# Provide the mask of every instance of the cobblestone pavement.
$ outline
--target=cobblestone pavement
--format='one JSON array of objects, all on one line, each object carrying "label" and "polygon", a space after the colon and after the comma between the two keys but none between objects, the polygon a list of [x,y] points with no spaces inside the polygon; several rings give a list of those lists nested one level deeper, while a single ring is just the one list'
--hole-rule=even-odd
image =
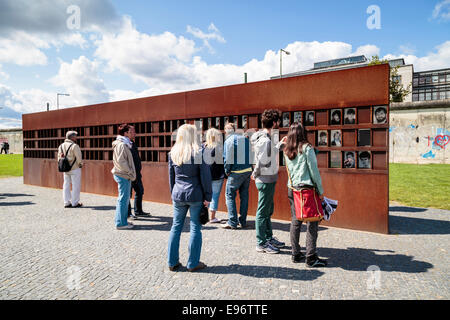
[{"label": "cobblestone pavement", "polygon": [[[274,235],[289,246],[281,254],[273,255],[256,252],[254,217],[249,217],[250,230],[225,230],[214,224],[203,227],[203,245],[201,258],[209,267],[199,272],[189,273],[186,269],[189,231],[187,222],[181,238],[180,259],[184,267],[178,272],[169,272],[167,265],[167,248],[172,212],[171,205],[144,202],[144,211],[151,212],[152,216],[135,221],[136,230],[115,230],[114,221],[116,198],[83,193],[81,198],[85,208],[62,209],[62,190],[23,185],[22,178],[7,178],[0,181],[0,299],[239,299],[450,299],[450,293],[448,252],[450,248],[450,211],[414,208],[392,204],[390,208],[391,236],[320,226],[318,245],[320,256],[329,259],[328,268],[307,269],[304,263],[294,264],[290,260],[289,222],[273,220]],[[218,213],[218,218],[226,218],[226,213]],[[306,234],[302,233],[301,242],[303,247]],[[381,271],[368,272],[372,267]]]}]

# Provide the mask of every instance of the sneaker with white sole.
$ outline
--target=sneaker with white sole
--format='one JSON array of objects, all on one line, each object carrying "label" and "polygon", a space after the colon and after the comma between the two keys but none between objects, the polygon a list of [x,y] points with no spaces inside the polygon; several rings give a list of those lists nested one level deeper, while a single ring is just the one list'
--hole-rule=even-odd
[{"label": "sneaker with white sole", "polygon": [[122,230],[133,229],[134,227],[134,225],[130,223],[126,224],[128,225],[116,227],[117,230]]},{"label": "sneaker with white sole", "polygon": [[328,263],[327,262],[326,260],[320,259],[316,254],[311,257],[307,257],[306,260],[306,266],[310,268],[325,267],[326,267]]},{"label": "sneaker with white sole", "polygon": [[279,249],[283,248],[285,245],[285,243],[280,241],[277,238],[273,237],[269,240],[268,240],[271,245]]},{"label": "sneaker with white sole", "polygon": [[268,242],[267,242],[263,245],[257,245],[256,250],[258,252],[262,252],[272,254],[276,254],[280,252],[280,250]]},{"label": "sneaker with white sole", "polygon": [[213,219],[212,219],[208,222],[214,224],[215,223],[219,223],[222,221],[216,218]]}]

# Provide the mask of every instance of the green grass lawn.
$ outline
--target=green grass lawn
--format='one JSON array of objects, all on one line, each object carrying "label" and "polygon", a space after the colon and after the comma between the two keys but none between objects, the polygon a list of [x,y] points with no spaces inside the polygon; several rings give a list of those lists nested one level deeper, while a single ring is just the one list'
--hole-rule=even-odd
[{"label": "green grass lawn", "polygon": [[450,164],[430,164],[426,165],[404,164],[389,164],[390,181],[389,195],[390,201],[395,201],[408,206],[422,207],[427,208],[429,207],[450,210]]},{"label": "green grass lawn", "polygon": [[0,178],[2,178],[14,176],[22,176],[23,174],[23,155],[21,154],[0,154]]},{"label": "green grass lawn", "polygon": [[[422,207],[426,208],[429,207],[450,210],[450,164],[432,164],[426,165],[404,164],[390,164],[389,169],[390,177],[389,196],[391,201],[395,201],[408,206]],[[8,155],[0,154],[0,178],[23,175],[23,154],[10,154]]]}]

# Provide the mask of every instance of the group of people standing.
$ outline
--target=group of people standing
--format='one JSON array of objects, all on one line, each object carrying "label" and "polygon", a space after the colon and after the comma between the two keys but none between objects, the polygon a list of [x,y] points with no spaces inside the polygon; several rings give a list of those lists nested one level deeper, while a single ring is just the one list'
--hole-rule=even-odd
[{"label": "group of people standing", "polygon": [[[305,260],[307,267],[326,267],[326,261],[319,258],[316,251],[318,232],[318,222],[307,222],[306,257],[301,251],[299,239],[302,222],[296,219],[292,188],[315,188],[323,200],[323,189],[314,148],[308,143],[305,129],[300,123],[294,122],[290,127],[287,136],[275,144],[273,137],[281,122],[281,111],[269,109],[263,112],[261,116],[263,129],[253,134],[250,139],[236,129],[234,123],[226,123],[225,128],[225,142],[221,131],[212,127],[207,131],[205,142],[201,144],[196,126],[189,124],[184,124],[178,128],[175,143],[168,155],[169,184],[173,206],[173,221],[168,242],[168,263],[170,271],[177,271],[181,266],[179,255],[180,237],[187,213],[190,212],[190,235],[187,268],[191,272],[205,268],[206,264],[200,261],[202,242],[200,215],[204,206],[208,208],[211,219],[209,223],[220,223],[216,216],[220,196],[223,185],[226,179],[225,194],[228,218],[221,228],[231,230],[247,228],[247,219],[250,181],[254,180],[258,193],[258,203],[255,222],[256,236],[256,251],[271,254],[279,253],[286,244],[277,239],[273,234],[271,219],[274,209],[274,197],[279,167],[279,150],[283,152],[290,177],[288,181],[288,199],[290,203],[292,220],[290,230],[290,239],[292,247],[292,262],[297,263]],[[118,196],[115,219],[117,230],[133,229],[134,225],[126,219],[130,215],[135,219],[141,215],[150,215],[142,211],[142,198],[144,191],[141,172],[141,161],[134,141],[136,134],[134,127],[124,123],[118,127],[118,136],[112,145],[113,151],[113,177],[118,186]],[[63,191],[65,207],[81,207],[79,200],[82,160],[80,148],[76,143],[77,132],[69,131],[63,144],[59,147],[58,158],[65,156],[73,166],[71,171],[64,173],[64,186]],[[135,189],[134,213],[131,212],[130,197]],[[252,165],[250,152],[251,147],[256,158]],[[239,213],[236,204],[236,197],[239,192]]]},{"label": "group of people standing", "polygon": [[[281,122],[281,112],[277,110],[265,110],[261,116],[263,129],[253,134],[250,140],[235,129],[234,123],[226,123],[225,128],[225,141],[222,143],[222,133],[213,127],[207,131],[205,144],[200,145],[196,127],[190,124],[182,125],[177,132],[176,142],[169,154],[169,180],[174,210],[173,224],[170,232],[168,254],[168,263],[170,271],[176,271],[182,266],[179,260],[179,246],[181,232],[188,209],[190,213],[190,227],[189,256],[187,264],[188,272],[205,268],[206,264],[200,261],[202,242],[200,215],[203,206],[208,206],[212,223],[220,222],[216,217],[217,206],[223,183],[226,178],[225,197],[228,214],[228,218],[223,229],[243,229],[247,228],[248,194],[250,181],[254,179],[258,193],[258,204],[255,223],[257,245],[255,251],[274,254],[278,253],[286,245],[273,236],[271,219],[274,209],[274,196],[279,166],[279,150],[283,151],[290,176],[288,184],[288,198],[290,202],[292,220],[290,231],[290,238],[292,246],[292,262],[297,263],[305,260],[307,267],[324,267],[328,263],[318,257],[316,247],[319,222],[307,222],[306,257],[301,251],[299,240],[302,222],[296,219],[292,188],[315,188],[323,200],[323,189],[314,148],[308,143],[305,129],[300,123],[294,122],[290,127],[287,136],[275,145],[272,137]],[[255,153],[255,162],[253,167],[250,157],[250,146]],[[240,198],[239,217],[236,204],[237,192]]]},{"label": "group of people standing", "polygon": [[[113,167],[112,171],[113,177],[118,185],[118,200],[116,208],[115,224],[118,230],[133,228],[133,224],[127,221],[128,215],[137,220],[139,216],[151,216],[143,211],[142,206],[142,202],[144,190],[142,181],[141,164],[138,149],[134,141],[136,136],[135,128],[127,124],[121,124],[118,129],[118,136],[112,145],[113,149]],[[79,145],[76,143],[78,134],[76,131],[68,131],[64,142],[58,147],[58,160],[65,156],[71,166],[71,170],[64,173],[63,196],[65,208],[76,208],[84,206],[80,201],[81,180],[82,154]],[[134,190],[135,192],[134,207],[134,211],[131,210],[131,205],[130,200]]]}]

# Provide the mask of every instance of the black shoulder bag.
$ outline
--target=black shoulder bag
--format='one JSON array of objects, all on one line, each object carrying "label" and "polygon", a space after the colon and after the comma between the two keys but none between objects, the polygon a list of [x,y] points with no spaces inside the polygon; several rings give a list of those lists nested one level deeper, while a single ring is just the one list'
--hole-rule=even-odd
[{"label": "black shoulder bag", "polygon": [[[70,149],[74,144],[75,143],[72,143],[67,150],[65,155],[59,159],[58,164],[58,168],[59,172],[69,172],[72,168],[75,162],[76,162],[76,157],[74,160],[72,164],[70,164],[66,156],[67,156],[68,153]],[[62,150],[62,147],[61,148]]]}]

